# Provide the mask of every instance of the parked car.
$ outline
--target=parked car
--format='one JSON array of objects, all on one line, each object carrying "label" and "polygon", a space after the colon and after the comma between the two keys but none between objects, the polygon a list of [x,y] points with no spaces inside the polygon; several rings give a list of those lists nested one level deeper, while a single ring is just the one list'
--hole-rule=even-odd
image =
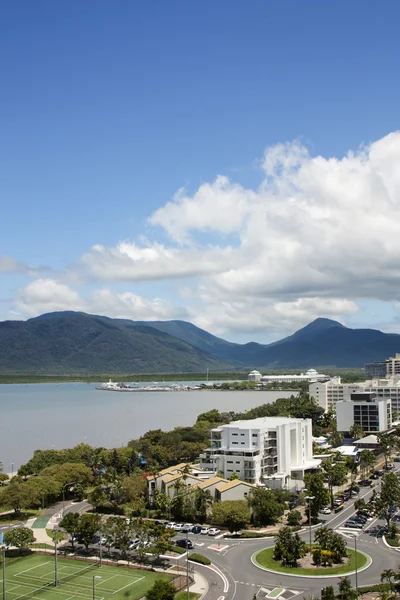
[{"label": "parked car", "polygon": [[182,523],[178,523],[174,525],[174,530],[177,531],[182,531],[184,526],[184,524]]},{"label": "parked car", "polygon": [[345,522],[344,526],[348,528],[358,529],[362,529],[363,527],[364,526],[360,523],[359,523],[352,521],[348,521],[346,522]]},{"label": "parked car", "polygon": [[378,480],[379,479],[379,475],[375,474],[374,474],[370,476],[370,479],[374,480]]},{"label": "parked car", "polygon": [[384,472],[383,470],[379,470],[375,471],[375,473],[376,474],[380,477],[383,476]]},{"label": "parked car", "polygon": [[400,456],[398,456],[394,458],[394,462],[400,462]]},{"label": "parked car", "polygon": [[180,539],[175,542],[175,545],[184,548],[189,549],[193,549],[193,544],[191,540],[181,539]]},{"label": "parked car", "polygon": [[174,522],[170,522],[166,524],[166,528],[171,529],[175,529],[175,524]]},{"label": "parked car", "polygon": [[209,528],[208,527],[205,527],[201,528],[200,534],[203,535],[208,535],[209,531]]},{"label": "parked car", "polygon": [[322,508],[320,512],[322,513],[320,514],[324,514],[327,515],[331,514],[331,509],[328,507],[324,507],[326,508]]},{"label": "parked car", "polygon": [[138,545],[140,541],[138,538],[130,541],[128,548],[131,549],[129,550],[135,549]]},{"label": "parked car", "polygon": [[360,485],[364,487],[369,487],[372,482],[371,480],[367,479],[360,481]]},{"label": "parked car", "polygon": [[182,526],[181,531],[184,533],[193,531],[192,530],[193,524],[186,523]]},{"label": "parked car", "polygon": [[191,532],[195,534],[197,534],[201,533],[202,527],[198,525],[196,525],[192,527]]},{"label": "parked car", "polygon": [[334,511],[335,509],[335,513],[339,512],[344,508],[344,504],[343,503],[339,505],[336,505]]},{"label": "parked car", "polygon": [[215,528],[210,528],[208,532],[208,535],[213,536],[219,535],[222,532],[219,529]]}]

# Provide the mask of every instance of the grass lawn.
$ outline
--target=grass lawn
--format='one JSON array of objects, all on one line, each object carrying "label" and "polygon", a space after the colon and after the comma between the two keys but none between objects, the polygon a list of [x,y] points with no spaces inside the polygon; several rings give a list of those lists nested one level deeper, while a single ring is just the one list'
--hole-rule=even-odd
[{"label": "grass lawn", "polygon": [[[0,524],[5,523],[25,521],[31,518],[37,517],[40,513],[44,512],[40,509],[41,510],[28,509],[30,510],[24,510],[18,515],[13,511],[8,514],[4,514],[0,515]],[[0,507],[0,513],[10,510],[9,507]]]},{"label": "grass lawn", "polygon": [[[347,551],[350,557],[350,559],[348,563],[344,565],[339,565],[331,567],[322,567],[311,569],[296,567],[283,567],[280,562],[274,560],[273,557],[274,548],[269,548],[260,551],[254,554],[253,557],[254,562],[259,566],[270,570],[294,575],[323,576],[343,575],[355,570],[355,554],[354,550],[348,548]],[[369,558],[361,552],[357,552],[357,565],[358,569],[365,567],[369,561]]]},{"label": "grass lawn", "polygon": [[[184,590],[180,592],[175,596],[175,600],[187,600],[187,590]],[[200,599],[200,594],[198,594],[190,592],[190,600],[197,600],[199,597]]]},{"label": "grass lawn", "polygon": [[[37,555],[14,559],[6,559],[6,580],[7,600],[16,600],[27,595],[37,600],[92,600],[93,577],[95,576],[96,600],[112,599],[117,600],[138,600],[145,595],[156,579],[172,579],[170,575],[143,570],[139,570],[121,567],[104,565],[100,568],[98,565],[66,558],[58,558],[58,573],[59,583],[58,587],[54,587],[54,570],[55,564],[53,556]],[[47,584],[45,588],[39,589]]]}]

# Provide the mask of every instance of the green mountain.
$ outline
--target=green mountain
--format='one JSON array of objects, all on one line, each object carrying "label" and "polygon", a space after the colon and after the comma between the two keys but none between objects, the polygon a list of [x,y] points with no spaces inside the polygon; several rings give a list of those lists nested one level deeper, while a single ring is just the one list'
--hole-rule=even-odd
[{"label": "green mountain", "polygon": [[251,342],[247,344],[235,344],[212,335],[188,322],[181,321],[147,322],[116,319],[74,312],[55,312],[25,321],[10,321],[0,322],[0,373],[76,374],[85,373],[123,373],[204,372],[208,369],[215,371],[282,368],[303,369],[317,366],[344,367],[362,367],[365,363],[384,359],[400,350],[400,335],[384,333],[373,329],[350,329],[331,319],[318,319],[288,337],[268,345]]},{"label": "green mountain", "polygon": [[113,319],[80,313],[69,312],[47,314],[25,321],[6,321],[0,323],[0,373],[30,373],[57,374],[143,372],[195,372],[204,371],[208,368],[214,370],[225,370],[226,366],[225,362],[216,356],[205,352],[175,337],[146,325],[137,324],[132,321]]}]

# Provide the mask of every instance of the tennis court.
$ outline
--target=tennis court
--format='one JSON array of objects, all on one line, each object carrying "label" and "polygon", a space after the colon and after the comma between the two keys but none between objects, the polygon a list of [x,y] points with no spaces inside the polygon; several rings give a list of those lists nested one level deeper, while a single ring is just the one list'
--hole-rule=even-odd
[{"label": "tennis court", "polygon": [[[95,585],[95,600],[104,600],[108,599],[119,600],[138,600],[144,596],[156,579],[173,579],[166,574],[107,565],[100,567],[95,563],[88,563],[66,558],[58,558],[58,575],[59,585],[54,587],[55,571],[55,564],[54,557],[36,554],[25,558],[6,560],[6,600],[18,600],[24,598],[33,598],[37,600],[93,600],[93,581]],[[0,578],[0,590],[2,582]]]}]

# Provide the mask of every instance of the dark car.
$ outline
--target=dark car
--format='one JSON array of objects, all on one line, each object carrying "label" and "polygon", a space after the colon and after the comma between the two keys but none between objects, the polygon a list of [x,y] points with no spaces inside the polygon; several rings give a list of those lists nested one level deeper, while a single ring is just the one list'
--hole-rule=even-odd
[{"label": "dark car", "polygon": [[199,534],[201,531],[202,527],[198,525],[196,525],[192,527],[191,532],[195,534]]},{"label": "dark car", "polygon": [[180,539],[175,542],[175,545],[186,549],[193,549],[193,544],[191,540],[181,539]]},{"label": "dark car", "polygon": [[364,487],[367,487],[371,485],[372,481],[368,479],[367,479],[360,481],[360,485]]},{"label": "dark car", "polygon": [[354,521],[348,521],[343,525],[348,528],[358,529],[362,529],[363,527],[363,525]]},{"label": "dark car", "polygon": [[379,476],[379,477],[383,476],[384,472],[383,470],[379,470],[375,471],[375,474]]}]

